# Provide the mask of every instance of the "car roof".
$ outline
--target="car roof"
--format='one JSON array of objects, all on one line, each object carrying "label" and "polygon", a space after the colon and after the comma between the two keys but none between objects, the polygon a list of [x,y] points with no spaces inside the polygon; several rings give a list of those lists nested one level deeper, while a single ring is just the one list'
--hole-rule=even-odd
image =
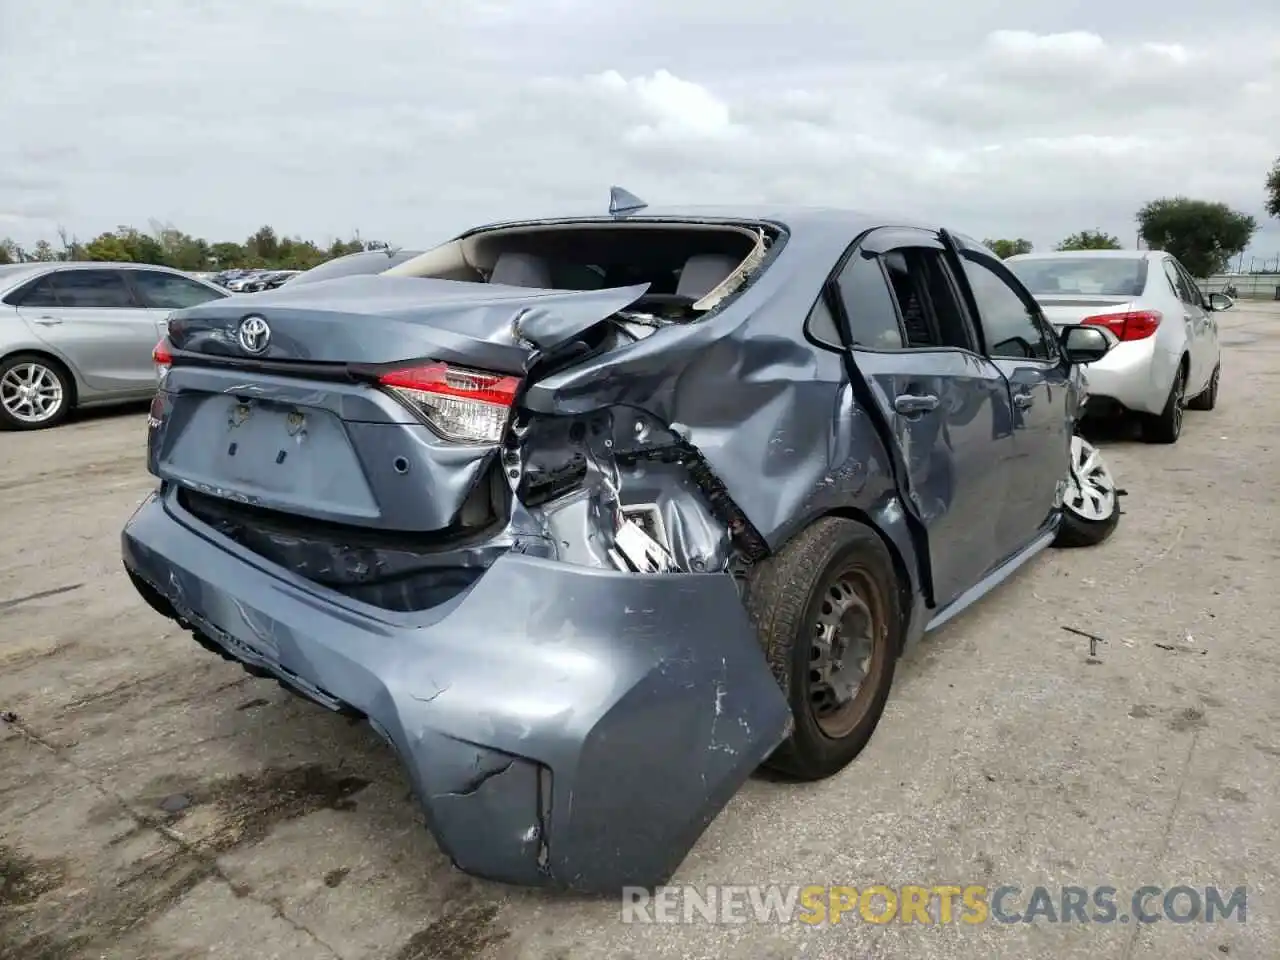
[{"label": "car roof", "polygon": [[192,276],[189,272],[163,265],[128,261],[124,262],[87,260],[83,261],[37,261],[1,266],[0,271],[14,267],[29,268],[31,272],[71,268],[108,269],[144,269],[161,271],[183,276]]},{"label": "car roof", "polygon": [[1006,262],[1011,261],[1060,259],[1069,258],[1076,259],[1085,258],[1108,259],[1155,259],[1165,255],[1163,251],[1148,251],[1132,249],[1124,250],[1090,250],[1033,252],[1025,254],[1019,254],[1006,258]]},{"label": "car roof", "polygon": [[464,235],[502,227],[548,225],[560,223],[614,223],[632,221],[715,222],[763,222],[781,225],[790,232],[831,233],[841,236],[852,236],[878,226],[898,226],[938,229],[940,225],[897,215],[831,207],[792,205],[736,205],[647,207],[623,214],[583,213],[493,222],[469,228]]},{"label": "car roof", "polygon": [[25,282],[44,273],[68,269],[139,269],[152,270],[190,279],[202,285],[212,286],[210,281],[186,271],[161,265],[135,262],[97,261],[33,261],[20,264],[0,265],[0,292],[8,292]]}]

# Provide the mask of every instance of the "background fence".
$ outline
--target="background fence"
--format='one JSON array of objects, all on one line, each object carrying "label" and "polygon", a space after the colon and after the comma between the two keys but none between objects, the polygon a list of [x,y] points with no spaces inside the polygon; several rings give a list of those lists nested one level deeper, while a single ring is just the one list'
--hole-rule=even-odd
[{"label": "background fence", "polygon": [[1236,274],[1228,273],[1211,276],[1201,284],[1205,293],[1225,292],[1234,297],[1250,299],[1280,299],[1280,273],[1246,273]]}]

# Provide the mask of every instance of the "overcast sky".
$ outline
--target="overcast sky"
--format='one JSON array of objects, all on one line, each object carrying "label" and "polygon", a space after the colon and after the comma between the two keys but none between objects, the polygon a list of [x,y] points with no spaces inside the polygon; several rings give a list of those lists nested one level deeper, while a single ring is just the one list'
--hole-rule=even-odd
[{"label": "overcast sky", "polygon": [[353,232],[409,246],[433,243],[477,222],[512,216],[604,210],[610,184],[620,183],[652,203],[786,201],[896,212],[936,220],[979,237],[1027,237],[1043,248],[1075,230],[1099,227],[1135,243],[1134,211],[1147,199],[1180,193],[1229,203],[1263,222],[1253,253],[1280,254],[1280,224],[1263,213],[1263,179],[1280,149],[1280,5],[1271,0],[964,0],[905,0],[874,4],[811,0],[225,0],[0,0],[0,233],[24,242],[55,237],[60,224],[83,239],[118,224],[163,221],[211,239],[241,239],[262,223],[318,240]]}]

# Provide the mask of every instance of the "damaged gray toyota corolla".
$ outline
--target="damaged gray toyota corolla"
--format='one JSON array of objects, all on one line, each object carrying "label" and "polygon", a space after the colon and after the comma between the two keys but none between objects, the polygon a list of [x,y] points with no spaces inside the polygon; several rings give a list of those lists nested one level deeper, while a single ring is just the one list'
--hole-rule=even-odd
[{"label": "damaged gray toyota corolla", "polygon": [[482,227],[377,276],[350,277],[205,304],[173,314],[156,358],[167,367],[150,416],[148,467],[161,482],[123,530],[123,562],[142,597],[209,648],[330,708],[366,718],[404,760],[430,829],[459,868],[495,880],[599,891],[664,882],[733,793],[761,762],[807,780],[838,772],[864,747],[880,717],[901,650],[991,588],[1050,542],[1097,543],[1116,527],[1115,489],[1097,453],[1072,436],[1084,384],[1078,367],[1108,351],[1106,331],[1075,326],[1055,336],[1024,287],[980,245],[945,231],[839,212],[803,210],[654,213],[638,206],[609,216]]}]

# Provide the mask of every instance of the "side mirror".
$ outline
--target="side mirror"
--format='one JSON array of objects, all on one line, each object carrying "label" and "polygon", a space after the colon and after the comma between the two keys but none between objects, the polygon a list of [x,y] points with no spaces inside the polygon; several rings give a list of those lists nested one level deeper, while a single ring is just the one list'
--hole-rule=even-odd
[{"label": "side mirror", "polygon": [[1222,311],[1227,310],[1234,306],[1234,302],[1232,298],[1223,293],[1215,292],[1208,295],[1208,305],[1210,310],[1217,311]]},{"label": "side mirror", "polygon": [[1068,363],[1073,364],[1087,364],[1102,359],[1111,349],[1113,341],[1101,327],[1086,325],[1069,325],[1062,328],[1059,339],[1063,352]]}]

